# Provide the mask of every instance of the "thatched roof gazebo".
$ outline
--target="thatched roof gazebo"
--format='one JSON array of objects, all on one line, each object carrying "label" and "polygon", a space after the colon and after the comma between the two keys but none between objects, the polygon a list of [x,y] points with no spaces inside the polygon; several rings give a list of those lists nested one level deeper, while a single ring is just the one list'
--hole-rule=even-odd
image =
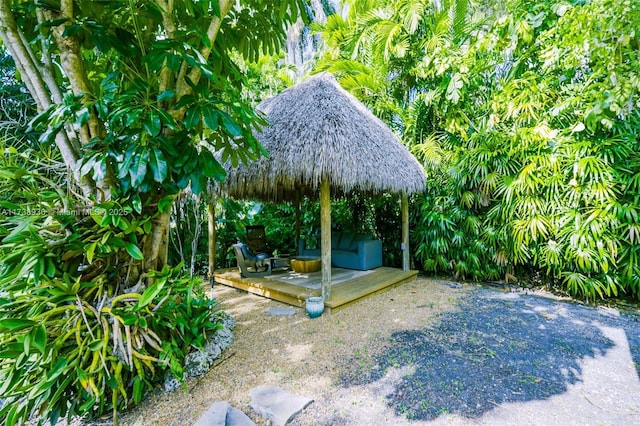
[{"label": "thatched roof gazebo", "polygon": [[268,201],[299,200],[301,195],[320,195],[321,211],[321,237],[323,284],[323,297],[330,297],[331,265],[330,193],[347,194],[353,192],[370,194],[393,193],[402,194],[403,250],[403,269],[409,269],[408,209],[407,205],[408,195],[424,191],[426,178],[423,168],[385,124],[371,113],[362,103],[342,88],[330,73],[319,73],[261,103],[257,108],[266,115],[269,125],[255,135],[269,155],[254,162],[234,168],[227,166],[228,178],[218,185],[220,192],[235,198],[256,199]]}]

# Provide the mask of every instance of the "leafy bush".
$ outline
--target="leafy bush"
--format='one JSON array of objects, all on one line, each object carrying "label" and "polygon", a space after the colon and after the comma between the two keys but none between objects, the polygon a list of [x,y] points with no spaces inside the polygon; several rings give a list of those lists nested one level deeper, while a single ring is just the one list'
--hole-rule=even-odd
[{"label": "leafy bush", "polygon": [[132,264],[142,258],[137,242],[149,231],[151,218],[132,214],[132,209],[123,207],[114,201],[86,211],[67,198],[56,184],[51,191],[37,191],[42,186],[54,184],[36,169],[28,170],[18,162],[6,158],[1,171],[6,178],[0,186],[2,212],[0,227],[2,264],[0,272],[0,399],[7,399],[0,411],[0,421],[7,425],[21,424],[31,416],[50,419],[53,424],[61,416],[81,415],[92,417],[127,408],[140,401],[146,391],[158,384],[169,370],[176,378],[182,378],[182,363],[190,348],[204,346],[207,334],[221,327],[211,314],[215,303],[203,295],[200,281],[180,277],[182,265],[148,273],[132,282],[128,273]]},{"label": "leafy bush", "polygon": [[[379,117],[395,128],[429,168],[427,194],[416,217],[417,259],[424,269],[476,280],[536,276],[576,296],[592,299],[626,293],[640,298],[639,157],[638,132],[640,128],[638,62],[640,2],[603,0],[509,0],[505,2],[419,2],[399,0],[390,4],[377,0],[350,9],[347,17],[332,16],[322,28],[329,46],[319,66],[337,73],[343,85],[370,105]],[[375,12],[384,5],[384,20]]]},{"label": "leafy bush", "polygon": [[[482,232],[480,239],[486,249],[476,251],[491,254],[493,263],[523,270],[538,271],[573,295],[589,298],[616,296],[621,292],[640,297],[640,270],[638,236],[638,174],[640,170],[638,135],[640,116],[635,106],[639,100],[637,83],[632,89],[638,61],[633,49],[639,44],[635,27],[640,21],[640,7],[636,4],[600,0],[573,7],[554,3],[549,9],[540,9],[540,18],[553,25],[532,26],[529,39],[519,39],[519,46],[527,52],[516,52],[510,75],[499,82],[485,106],[488,120],[481,122],[465,143],[458,144],[455,162],[449,171],[449,191],[456,199],[451,218],[460,208],[480,218]],[[533,17],[525,15],[515,21],[528,23]],[[600,22],[617,22],[612,27],[602,27]],[[478,267],[479,276],[486,275],[485,267]]]}]

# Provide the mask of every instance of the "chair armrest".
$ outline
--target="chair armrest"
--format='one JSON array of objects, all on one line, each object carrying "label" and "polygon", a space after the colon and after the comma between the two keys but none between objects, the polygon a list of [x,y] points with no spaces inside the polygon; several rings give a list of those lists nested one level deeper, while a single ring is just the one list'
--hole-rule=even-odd
[{"label": "chair armrest", "polygon": [[357,243],[357,252],[360,254],[366,255],[371,252],[375,253],[376,252],[382,252],[382,240],[364,240]]},{"label": "chair armrest", "polygon": [[366,240],[364,241],[359,241],[357,247],[358,261],[362,270],[369,269],[378,267],[382,265],[382,240]]}]

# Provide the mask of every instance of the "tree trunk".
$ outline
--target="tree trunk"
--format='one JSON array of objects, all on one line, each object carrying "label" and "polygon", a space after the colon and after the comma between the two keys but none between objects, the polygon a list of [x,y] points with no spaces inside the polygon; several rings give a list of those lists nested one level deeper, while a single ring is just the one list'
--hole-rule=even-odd
[{"label": "tree trunk", "polygon": [[[11,7],[11,2],[7,0],[0,0],[0,37],[3,41],[3,44],[13,58],[22,80],[25,84],[36,104],[38,111],[42,112],[61,100],[61,92],[55,81],[52,68],[47,61],[43,62],[39,61],[16,22]],[[80,143],[72,126],[65,126],[63,130],[56,135],[55,141],[65,163],[70,170],[75,170],[80,156]],[[81,188],[85,197],[98,196],[95,183],[89,178],[79,179],[76,175],[77,182]]]},{"label": "tree trunk", "polygon": [[170,213],[161,213],[152,219],[152,228],[151,233],[146,236],[143,241],[143,253],[144,257],[143,266],[143,271],[160,270],[167,264],[168,250],[168,237]]},{"label": "tree trunk", "polygon": [[296,254],[300,243],[301,233],[301,218],[300,201],[301,203],[300,196],[300,190],[296,188],[295,197],[295,248]]},{"label": "tree trunk", "polygon": [[198,248],[199,239],[202,227],[202,223],[200,209],[201,205],[197,196],[194,200],[195,207],[194,210],[195,225],[194,227],[193,238],[191,242],[191,248],[190,271],[190,277],[193,277],[195,274],[195,270],[196,256]]},{"label": "tree trunk", "polygon": [[409,235],[409,220],[408,201],[408,197],[406,194],[402,194],[401,203],[401,210],[402,232],[402,242],[401,246],[402,250],[402,266],[404,272],[410,270],[410,258]]},{"label": "tree trunk", "polygon": [[209,268],[208,272],[210,284],[212,287],[214,284],[214,273],[215,269],[216,249],[216,228],[215,207],[214,200],[210,199],[208,205],[208,239],[209,261]]}]

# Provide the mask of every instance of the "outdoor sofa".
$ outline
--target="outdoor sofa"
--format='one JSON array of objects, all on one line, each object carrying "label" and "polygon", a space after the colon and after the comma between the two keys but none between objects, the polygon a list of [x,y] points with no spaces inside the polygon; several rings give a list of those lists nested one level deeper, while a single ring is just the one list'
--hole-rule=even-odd
[{"label": "outdoor sofa", "polygon": [[[332,266],[350,269],[361,270],[367,270],[376,268],[382,266],[382,241],[373,239],[371,235],[357,234],[346,232],[332,231],[331,242],[331,262]],[[316,244],[318,248],[307,248],[304,240],[300,240],[298,246],[298,254],[302,256],[314,256],[321,257],[320,244]]]}]

